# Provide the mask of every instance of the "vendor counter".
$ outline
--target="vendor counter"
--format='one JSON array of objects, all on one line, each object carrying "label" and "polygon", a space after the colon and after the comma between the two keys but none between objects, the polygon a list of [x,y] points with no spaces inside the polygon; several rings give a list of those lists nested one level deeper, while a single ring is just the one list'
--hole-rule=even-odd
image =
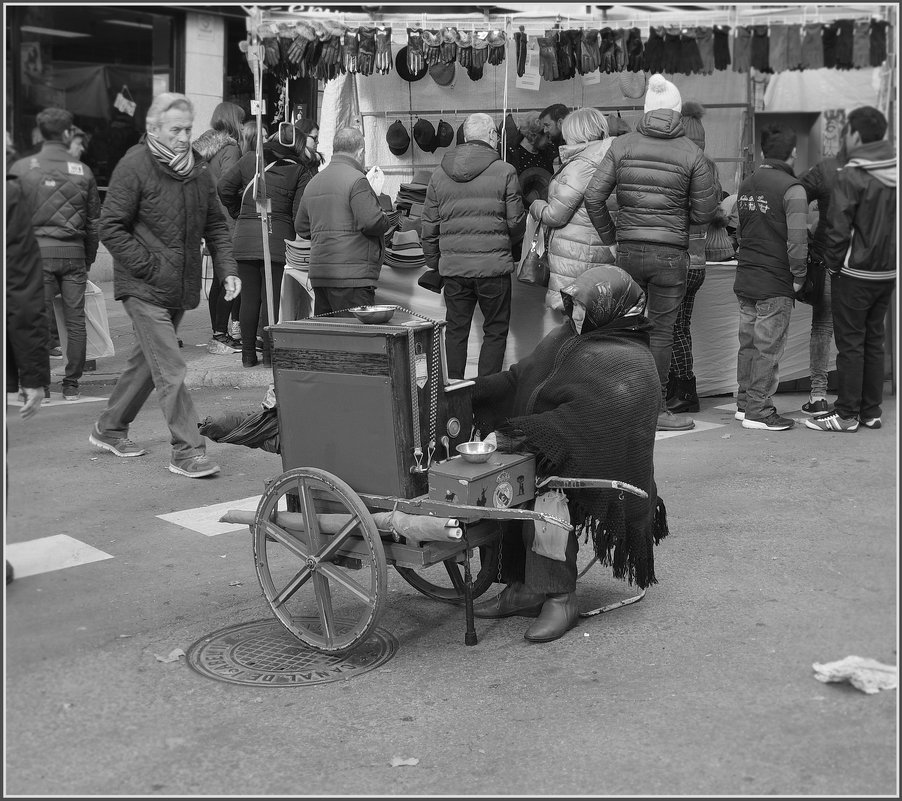
[{"label": "vendor counter", "polygon": [[[705,396],[731,394],[736,391],[736,361],[738,346],[738,304],[732,288],[736,269],[734,262],[708,264],[705,282],[696,296],[692,324],[693,352],[698,394]],[[513,279],[511,322],[504,362],[505,368],[527,356],[541,339],[563,321],[562,315],[544,307],[545,290],[529,286]],[[444,320],[445,310],[442,295],[425,290],[416,283],[422,269],[402,269],[385,266],[382,270],[376,292],[376,303],[397,305],[437,320]],[[797,302],[792,314],[788,339],[780,367],[780,381],[789,381],[807,377],[809,373],[809,351],[811,307]],[[305,271],[285,268],[281,289],[280,320],[300,319],[312,314],[313,294]],[[469,343],[466,377],[476,376],[483,319],[478,307],[474,313]],[[828,370],[835,369],[835,347],[832,343]]]}]

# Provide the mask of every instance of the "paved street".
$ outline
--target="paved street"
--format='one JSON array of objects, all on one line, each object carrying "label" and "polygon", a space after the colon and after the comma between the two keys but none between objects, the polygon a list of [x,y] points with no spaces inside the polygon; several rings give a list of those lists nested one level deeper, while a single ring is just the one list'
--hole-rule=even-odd
[{"label": "paved street", "polygon": [[[704,398],[697,430],[658,440],[655,471],[672,532],[656,549],[658,582],[639,603],[583,621],[560,640],[540,646],[524,641],[525,619],[477,620],[478,645],[465,647],[462,610],[423,597],[390,570],[389,603],[379,626],[398,640],[398,650],[387,663],[352,679],[302,687],[241,686],[199,676],[175,652],[228,625],[273,618],[257,582],[248,529],[209,534],[196,529],[198,509],[259,496],[264,479],[282,472],[279,456],[239,446],[210,443],[209,452],[223,467],[218,477],[193,481],[168,472],[168,434],[153,396],[130,433],[150,454],[121,460],[88,445],[88,432],[112,386],[102,359],[93,383],[83,384],[84,402],[52,404],[26,424],[7,406],[9,499],[6,538],[27,574],[6,588],[6,795],[19,795],[707,795],[897,795],[897,690],[867,695],[848,685],[816,682],[811,665],[855,655],[897,664],[897,426],[895,397],[888,397],[882,431],[822,434],[799,426],[788,432],[747,431],[733,420],[729,397]],[[192,389],[200,416],[258,407],[266,386],[213,386],[209,377]],[[597,565],[578,584],[583,609],[627,598],[631,588]],[[192,360],[205,359],[201,310],[188,316],[182,335]],[[802,393],[778,395],[779,412],[801,420]],[[112,318],[119,359],[128,339],[127,320]],[[419,764],[391,767],[394,756]]]}]

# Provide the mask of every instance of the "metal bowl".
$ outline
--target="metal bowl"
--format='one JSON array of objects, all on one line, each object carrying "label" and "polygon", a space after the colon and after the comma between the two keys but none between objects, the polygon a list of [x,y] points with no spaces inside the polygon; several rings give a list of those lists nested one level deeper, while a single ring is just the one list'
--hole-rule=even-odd
[{"label": "metal bowl", "polygon": [[485,463],[497,449],[496,445],[487,442],[469,441],[457,445],[456,449],[465,461],[473,463]]},{"label": "metal bowl", "polygon": [[396,310],[394,306],[386,305],[375,305],[371,306],[363,306],[350,309],[357,319],[368,324],[381,324],[390,321]]}]

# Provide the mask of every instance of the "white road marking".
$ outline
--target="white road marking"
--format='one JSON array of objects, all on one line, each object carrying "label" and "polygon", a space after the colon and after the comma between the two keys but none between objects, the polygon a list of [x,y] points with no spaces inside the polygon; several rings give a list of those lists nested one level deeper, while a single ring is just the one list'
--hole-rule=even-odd
[{"label": "white road marking", "polygon": [[5,548],[5,557],[13,566],[16,579],[77,566],[114,557],[67,535],[53,535],[20,543],[7,544]]},{"label": "white road marking", "polygon": [[[81,394],[79,399],[73,401],[65,400],[61,392],[58,393],[51,391],[51,396],[49,401],[43,401],[42,404],[45,408],[49,407],[74,405],[74,404],[106,401],[108,398],[100,397],[94,397]],[[23,404],[19,398],[17,393],[7,393],[7,406],[22,406]]]},{"label": "white road marking", "polygon": [[228,510],[234,509],[255,511],[261,496],[257,495],[248,498],[159,515],[156,516],[163,520],[202,534],[206,536],[214,536],[225,533],[240,531],[247,531],[247,525],[225,523],[219,522],[219,518]]},{"label": "white road marking", "polygon": [[692,434],[707,430],[724,427],[724,424],[706,422],[695,419],[695,424],[694,428],[686,430],[668,431],[657,431],[655,439],[659,440],[687,434]]}]

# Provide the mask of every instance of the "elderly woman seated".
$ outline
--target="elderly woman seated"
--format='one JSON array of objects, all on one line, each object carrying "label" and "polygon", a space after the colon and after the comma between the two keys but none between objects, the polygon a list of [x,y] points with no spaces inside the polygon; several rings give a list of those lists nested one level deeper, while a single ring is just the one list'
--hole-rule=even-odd
[{"label": "elderly woman seated", "polygon": [[660,391],[654,360],[648,347],[650,324],[643,315],[646,299],[642,289],[623,271],[612,264],[590,268],[562,290],[565,321],[542,340],[531,355],[504,372],[476,379],[473,398],[474,416],[481,431],[494,431],[500,452],[534,452],[538,475],[622,480],[646,491],[646,499],[605,489],[576,489],[566,491],[570,517],[575,530],[568,535],[563,562],[532,551],[533,524],[508,523],[501,543],[501,579],[507,586],[498,596],[475,606],[475,614],[483,619],[510,616],[538,617],[525,633],[526,640],[541,642],[557,639],[576,624],[579,616],[576,595],[578,536],[590,532],[600,563],[612,566],[614,576],[644,588],[655,583],[653,545],[667,534],[666,510],[654,483],[653,455]]}]

